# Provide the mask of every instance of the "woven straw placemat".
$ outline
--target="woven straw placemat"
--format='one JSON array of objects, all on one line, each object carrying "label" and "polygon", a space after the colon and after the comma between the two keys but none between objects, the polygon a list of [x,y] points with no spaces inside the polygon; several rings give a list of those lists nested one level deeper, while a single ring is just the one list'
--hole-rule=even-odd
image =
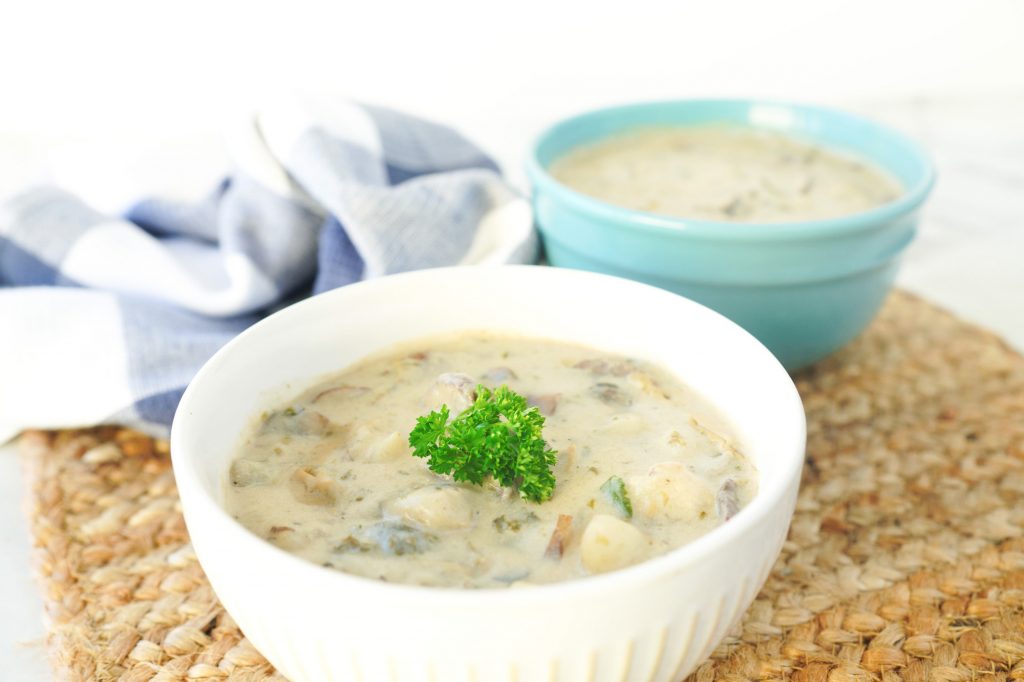
[{"label": "woven straw placemat", "polygon": [[[896,293],[867,333],[844,351],[796,378],[809,417],[809,452],[797,509],[787,543],[769,580],[737,629],[691,677],[691,682],[789,679],[793,682],[947,682],[1024,680],[1024,360],[997,338],[906,294]],[[281,679],[247,641],[216,600],[188,544],[164,444],[116,427],[81,431],[27,434],[22,438],[32,489],[31,523],[51,626],[49,644],[58,677],[71,680]]]}]

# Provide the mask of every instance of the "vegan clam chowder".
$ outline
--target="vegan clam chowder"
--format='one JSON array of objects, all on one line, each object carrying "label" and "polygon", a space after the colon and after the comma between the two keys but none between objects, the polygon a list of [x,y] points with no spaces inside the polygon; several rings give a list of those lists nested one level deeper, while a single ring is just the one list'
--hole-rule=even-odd
[{"label": "vegan clam chowder", "polygon": [[729,521],[757,492],[757,475],[714,408],[666,370],[648,363],[562,342],[467,331],[399,346],[361,361],[257,417],[238,447],[226,484],[226,509],[247,528],[280,548],[332,569],[384,581],[444,587],[491,588],[555,582],[619,569],[668,552]]},{"label": "vegan clam chowder", "polygon": [[778,133],[735,125],[701,125],[640,128],[573,149],[550,164],[549,173],[567,187],[602,201],[632,209],[675,217],[727,222],[764,223],[827,219],[860,212],[891,202],[904,192],[899,182],[880,168],[849,155]]}]

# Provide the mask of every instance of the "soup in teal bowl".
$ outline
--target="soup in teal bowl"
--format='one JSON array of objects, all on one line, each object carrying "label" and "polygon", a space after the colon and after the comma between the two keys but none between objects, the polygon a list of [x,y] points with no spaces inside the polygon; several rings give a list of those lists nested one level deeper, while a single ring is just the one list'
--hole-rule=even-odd
[{"label": "soup in teal bowl", "polygon": [[[900,133],[856,115],[816,106],[742,100],[683,100],[622,106],[594,111],[561,121],[539,136],[528,161],[536,219],[550,264],[618,275],[660,286],[719,310],[754,334],[791,370],[811,364],[847,344],[872,320],[892,285],[901,254],[916,234],[919,211],[935,182],[934,166],[919,146]],[[634,162],[641,146],[664,156],[649,166],[652,174],[645,176]],[[709,149],[740,149],[733,157],[702,162],[698,152],[706,141]],[[775,155],[766,167],[745,146],[746,135]],[[730,173],[737,178],[736,197],[714,185],[715,178],[726,182]],[[841,190],[845,181],[866,196],[850,200]],[[639,195],[632,204],[618,191],[631,183]],[[603,173],[604,189],[591,189],[594,168]],[[575,175],[563,170],[572,163],[583,170]],[[711,131],[709,141],[701,138],[704,130]],[[678,148],[676,156],[662,154]]]}]

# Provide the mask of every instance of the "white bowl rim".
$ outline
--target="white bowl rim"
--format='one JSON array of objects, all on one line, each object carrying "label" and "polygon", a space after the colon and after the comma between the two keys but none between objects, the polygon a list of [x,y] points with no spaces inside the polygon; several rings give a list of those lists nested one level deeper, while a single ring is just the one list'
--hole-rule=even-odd
[{"label": "white bowl rim", "polygon": [[[787,490],[794,478],[798,480],[803,466],[806,441],[806,423],[802,402],[791,377],[769,350],[737,324],[705,306],[672,292],[631,280],[593,272],[533,265],[473,265],[422,269],[355,283],[294,303],[255,323],[219,349],[199,370],[183,394],[173,421],[170,436],[172,465],[179,490],[195,490],[193,516],[237,534],[237,540],[250,551],[289,568],[289,579],[304,578],[319,584],[335,583],[338,589],[356,589],[372,592],[383,601],[415,599],[421,605],[440,607],[458,602],[483,608],[512,602],[542,605],[554,599],[616,593],[656,580],[660,576],[683,568],[717,552],[752,528],[777,505],[786,504]],[[327,299],[354,296],[383,282],[408,281],[411,285],[419,278],[443,276],[448,272],[492,269],[496,267],[534,273],[522,275],[616,280],[616,286],[632,288],[639,294],[665,296],[667,301],[677,299],[675,304],[693,308],[697,315],[715,318],[749,341],[751,351],[759,355],[779,381],[780,394],[773,408],[793,416],[792,427],[785,430],[788,439],[778,445],[779,473],[769,488],[761,488],[751,502],[726,523],[693,540],[662,555],[619,570],[552,583],[535,584],[514,588],[467,588],[426,586],[382,581],[324,567],[280,549],[243,526],[207,494],[193,464],[173,444],[185,440],[191,424],[187,414],[195,394],[201,390],[206,376],[215,372],[216,368],[233,349],[261,331],[272,318],[296,309],[324,305]]]}]

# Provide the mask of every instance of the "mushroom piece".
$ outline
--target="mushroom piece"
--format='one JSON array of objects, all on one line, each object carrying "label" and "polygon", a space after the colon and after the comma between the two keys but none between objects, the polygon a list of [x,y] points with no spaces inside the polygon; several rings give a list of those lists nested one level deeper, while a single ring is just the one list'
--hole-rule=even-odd
[{"label": "mushroom piece", "polygon": [[444,373],[439,375],[430,389],[425,399],[428,405],[435,409],[439,409],[443,405],[447,405],[450,414],[454,416],[459,414],[470,406],[476,399],[476,383],[470,376],[460,373]]},{"label": "mushroom piece", "polygon": [[729,520],[739,511],[738,490],[735,481],[731,479],[726,479],[716,494],[715,505],[717,515],[723,522]]},{"label": "mushroom piece", "polygon": [[609,375],[620,377],[626,376],[636,368],[635,364],[631,361],[627,360],[611,360],[600,358],[591,358],[580,361],[573,365],[573,368],[585,370],[589,371],[593,376],[597,377]]},{"label": "mushroom piece", "polygon": [[624,407],[630,406],[633,402],[631,396],[616,384],[608,382],[599,382],[590,387],[589,391],[591,396],[608,405]]},{"label": "mushroom piece", "polygon": [[313,398],[312,403],[334,400],[342,401],[348,399],[361,397],[368,393],[371,389],[364,386],[341,385],[322,390]]},{"label": "mushroom piece", "polygon": [[266,432],[281,432],[294,435],[311,435],[315,436],[324,435],[333,428],[332,422],[322,414],[312,409],[288,407],[283,410],[275,412],[265,418],[261,431]]},{"label": "mushroom piece", "polygon": [[557,454],[556,469],[562,476],[568,475],[575,467],[579,458],[579,451],[575,443],[569,443],[567,446],[559,450]]},{"label": "mushroom piece", "polygon": [[544,554],[547,558],[560,559],[563,555],[569,540],[573,521],[573,517],[569,515],[559,514],[548,544]]},{"label": "mushroom piece", "polygon": [[648,553],[650,542],[647,536],[630,523],[606,514],[597,514],[591,519],[583,533],[580,546],[582,564],[589,573],[601,573],[625,567],[638,562]]},{"label": "mushroom piece", "polygon": [[285,525],[272,525],[265,537],[272,543],[281,548],[290,551],[298,550],[309,543],[309,538],[305,533],[301,533],[291,526]]},{"label": "mushroom piece", "polygon": [[540,412],[546,416],[550,416],[554,414],[557,408],[561,393],[554,393],[552,394],[530,394],[526,396],[528,403],[532,406],[537,407]]}]

